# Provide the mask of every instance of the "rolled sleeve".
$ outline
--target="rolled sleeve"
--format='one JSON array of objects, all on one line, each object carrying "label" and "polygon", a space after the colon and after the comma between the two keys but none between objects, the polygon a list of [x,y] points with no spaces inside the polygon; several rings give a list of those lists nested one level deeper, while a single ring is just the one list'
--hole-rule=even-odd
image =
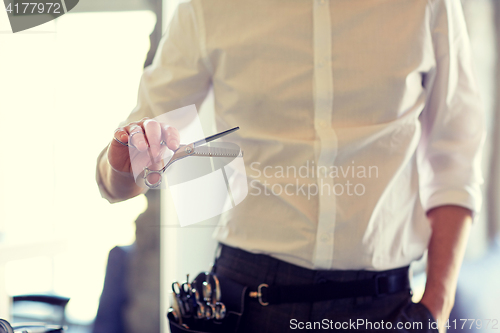
[{"label": "rolled sleeve", "polygon": [[424,86],[427,92],[427,104],[420,117],[422,128],[422,135],[417,155],[420,179],[420,194],[422,205],[426,211],[442,205],[456,205],[471,209],[476,215],[480,210],[482,202],[481,185],[483,181],[481,173],[481,155],[485,134],[482,107],[472,69],[470,46],[460,1],[450,0],[436,0],[431,3],[432,13],[431,31],[436,62],[435,68],[424,77]]}]

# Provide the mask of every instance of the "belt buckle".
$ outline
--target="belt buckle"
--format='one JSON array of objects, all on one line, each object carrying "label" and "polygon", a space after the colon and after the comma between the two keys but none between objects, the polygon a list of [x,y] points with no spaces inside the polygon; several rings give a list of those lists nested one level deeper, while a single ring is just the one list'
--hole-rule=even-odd
[{"label": "belt buckle", "polygon": [[380,291],[379,282],[381,278],[387,278],[388,276],[389,275],[382,273],[384,274],[378,274],[374,276],[375,283],[374,281],[375,287],[375,296],[377,296],[378,297],[387,295],[387,292],[382,292]]},{"label": "belt buckle", "polygon": [[270,304],[268,302],[264,302],[262,298],[262,288],[267,288],[269,287],[267,284],[263,283],[258,286],[258,290],[257,291],[253,291],[249,293],[249,297],[253,298],[257,298],[259,302],[262,306],[266,306]]}]

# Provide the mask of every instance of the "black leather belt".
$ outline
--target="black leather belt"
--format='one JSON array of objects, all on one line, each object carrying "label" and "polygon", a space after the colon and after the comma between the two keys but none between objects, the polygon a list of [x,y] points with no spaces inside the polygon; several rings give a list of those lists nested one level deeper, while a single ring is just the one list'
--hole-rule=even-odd
[{"label": "black leather belt", "polygon": [[401,270],[397,273],[393,272],[389,273],[382,272],[369,279],[340,282],[327,282],[308,285],[299,285],[269,286],[266,284],[260,284],[257,291],[251,291],[248,295],[250,298],[258,300],[261,305],[265,306],[271,304],[311,302],[315,302],[345,298],[368,297],[378,297],[399,292],[411,290],[409,281],[408,270],[401,272]]}]

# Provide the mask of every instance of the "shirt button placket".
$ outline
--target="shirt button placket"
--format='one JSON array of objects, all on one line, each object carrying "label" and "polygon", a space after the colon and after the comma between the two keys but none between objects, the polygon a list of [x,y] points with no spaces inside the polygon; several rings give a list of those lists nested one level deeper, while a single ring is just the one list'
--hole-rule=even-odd
[{"label": "shirt button placket", "polygon": [[334,234],[336,210],[335,196],[331,194],[333,190],[333,179],[328,177],[327,169],[334,163],[337,147],[337,139],[332,126],[333,84],[331,58],[331,28],[329,2],[325,0],[313,0],[314,62],[314,95],[315,127],[321,148],[317,164],[321,171],[317,175],[319,202],[318,222],[316,233],[316,240],[313,263],[316,267],[322,269],[331,269],[333,264]]}]

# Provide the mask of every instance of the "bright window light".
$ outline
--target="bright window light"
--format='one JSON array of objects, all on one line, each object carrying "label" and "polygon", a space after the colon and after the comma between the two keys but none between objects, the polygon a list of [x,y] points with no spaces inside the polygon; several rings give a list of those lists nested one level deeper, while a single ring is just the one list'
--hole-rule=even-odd
[{"label": "bright window light", "polygon": [[139,81],[149,46],[149,36],[155,24],[155,15],[147,10],[136,12],[70,13],[34,29],[18,34],[0,33],[0,116],[2,127],[0,138],[2,143],[0,173],[0,233],[4,240],[29,243],[42,239],[64,240],[67,249],[55,255],[45,256],[42,248],[40,257],[13,261],[6,265],[6,287],[9,294],[53,291],[71,297],[68,309],[69,320],[88,322],[94,318],[102,288],[108,251],[114,246],[131,244],[135,238],[134,220],[147,206],[143,196],[121,203],[111,205],[100,197],[95,181],[96,158],[112,137],[113,131],[135,106]]}]

